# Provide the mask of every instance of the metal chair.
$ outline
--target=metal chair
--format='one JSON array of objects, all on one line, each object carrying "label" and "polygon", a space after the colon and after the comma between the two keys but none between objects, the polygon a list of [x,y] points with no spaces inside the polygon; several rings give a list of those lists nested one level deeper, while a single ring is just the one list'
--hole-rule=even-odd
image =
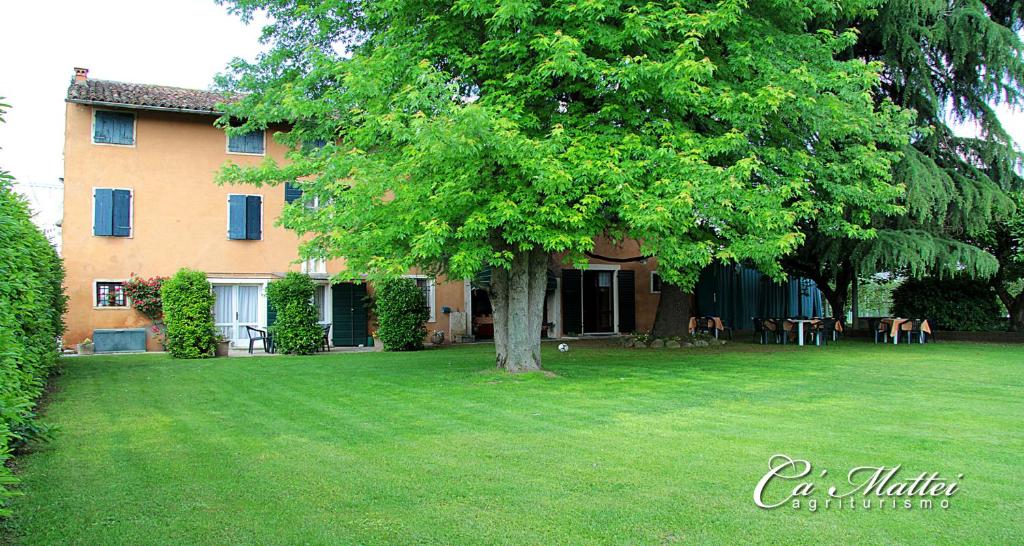
[{"label": "metal chair", "polygon": [[[827,345],[828,339],[828,330],[825,320],[820,320],[820,321],[809,324],[805,331],[807,338],[805,341],[813,342],[817,346]],[[832,327],[834,328],[834,323],[832,323]]]},{"label": "metal chair", "polygon": [[922,330],[923,320],[912,320],[901,324],[901,329],[906,332],[907,338],[907,343],[910,344],[916,334],[918,343],[922,344],[926,342],[926,333]]},{"label": "metal chair", "polygon": [[265,352],[270,353],[272,352],[272,345],[271,338],[267,331],[250,326],[246,326],[246,330],[249,341],[248,353],[253,354],[254,345],[256,341],[262,341]]},{"label": "metal chair", "polygon": [[874,334],[874,343],[879,343],[880,335],[883,339],[883,342],[888,343],[889,331],[886,327],[885,323],[878,319],[870,319],[869,324]]},{"label": "metal chair", "polygon": [[833,317],[821,319],[822,328],[825,334],[833,341],[838,341],[840,335],[836,328],[839,320]]},{"label": "metal chair", "polygon": [[756,317],[751,318],[753,325],[753,341],[755,342],[760,341],[760,344],[767,344],[767,331],[764,320]]},{"label": "metal chair", "polygon": [[782,344],[785,345],[789,343],[790,334],[793,334],[795,341],[796,331],[797,333],[796,323],[788,319],[780,319],[776,322],[782,326],[778,332],[782,337]]}]

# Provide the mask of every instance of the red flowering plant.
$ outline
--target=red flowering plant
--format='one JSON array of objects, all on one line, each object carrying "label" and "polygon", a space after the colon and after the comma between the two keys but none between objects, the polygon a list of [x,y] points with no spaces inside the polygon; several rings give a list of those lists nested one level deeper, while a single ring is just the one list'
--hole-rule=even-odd
[{"label": "red flowering plant", "polygon": [[155,276],[147,279],[135,276],[133,273],[131,277],[124,285],[125,295],[130,299],[132,307],[153,321],[157,321],[161,318],[163,313],[161,295],[161,287],[166,277]]}]

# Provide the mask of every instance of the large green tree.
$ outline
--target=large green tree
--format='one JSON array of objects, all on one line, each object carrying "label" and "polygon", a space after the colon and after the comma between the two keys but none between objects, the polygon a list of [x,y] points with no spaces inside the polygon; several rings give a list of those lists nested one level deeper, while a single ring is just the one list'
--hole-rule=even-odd
[{"label": "large green tree", "polygon": [[900,213],[890,172],[906,139],[906,115],[871,94],[879,82],[880,65],[838,56],[858,40],[854,31],[834,30],[840,17],[869,13],[871,0],[695,0],[675,2],[600,0],[302,1],[236,0],[225,2],[246,20],[262,9],[270,18],[262,34],[270,49],[254,62],[236,61],[221,83],[243,94],[220,122],[230,131],[244,131],[283,122],[291,129],[278,138],[294,149],[287,164],[224,167],[220,180],[230,183],[273,184],[296,181],[318,208],[292,203],[281,216],[284,225],[309,236],[301,251],[306,256],[346,258],[349,277],[389,278],[415,267],[464,279],[491,265],[497,365],[511,371],[539,369],[542,308],[550,256],[582,261],[598,237],[638,239],[645,255],[657,256],[664,280],[688,289],[711,260],[747,260],[769,274],[782,275],[779,260],[803,242],[800,225],[809,222],[856,240],[873,234],[863,225],[876,213]]},{"label": "large green tree", "polygon": [[862,36],[846,55],[884,64],[878,100],[889,100],[916,113],[914,136],[894,170],[895,180],[906,188],[901,200],[906,214],[874,216],[870,224],[878,233],[873,239],[852,238],[811,221],[802,228],[809,236],[786,263],[789,272],[814,278],[837,314],[845,310],[852,281],[857,275],[889,270],[912,276],[946,277],[960,275],[990,279],[998,290],[1006,288],[1000,268],[1013,268],[1004,255],[993,254],[990,232],[1006,232],[1000,225],[1012,218],[1014,207],[1010,193],[1022,186],[1019,171],[1021,156],[995,113],[998,103],[1022,106],[1021,85],[1024,80],[1024,46],[1018,34],[1024,24],[1024,0],[884,0],[874,17],[852,16],[839,22],[839,28],[854,25]]}]

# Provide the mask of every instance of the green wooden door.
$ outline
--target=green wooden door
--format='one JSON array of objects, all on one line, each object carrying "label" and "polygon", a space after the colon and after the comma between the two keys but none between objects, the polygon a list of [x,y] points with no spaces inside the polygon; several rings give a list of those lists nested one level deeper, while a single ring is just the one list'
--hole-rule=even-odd
[{"label": "green wooden door", "polygon": [[366,284],[340,283],[332,285],[332,314],[333,332],[332,341],[335,346],[355,346],[367,344],[367,312],[365,303],[366,291]]}]

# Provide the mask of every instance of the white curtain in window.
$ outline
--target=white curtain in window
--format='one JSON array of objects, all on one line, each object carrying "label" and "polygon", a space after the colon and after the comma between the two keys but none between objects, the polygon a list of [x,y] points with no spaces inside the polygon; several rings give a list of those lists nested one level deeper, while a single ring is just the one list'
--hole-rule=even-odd
[{"label": "white curtain in window", "polygon": [[258,321],[258,296],[259,286],[242,285],[238,287],[238,322],[241,324],[256,324]]},{"label": "white curtain in window", "polygon": [[319,323],[327,323],[325,306],[326,298],[326,286],[318,285],[314,292],[313,303],[317,310],[317,315]]},{"label": "white curtain in window", "polygon": [[219,285],[215,285],[213,288],[216,299],[214,309],[215,322],[219,324],[229,323],[233,322],[232,299],[231,286]]},{"label": "white curtain in window", "polygon": [[228,339],[234,339],[235,337],[233,330],[233,300],[232,287],[223,285],[214,285],[213,290],[216,298],[214,309],[214,318],[218,329],[223,336]]}]

